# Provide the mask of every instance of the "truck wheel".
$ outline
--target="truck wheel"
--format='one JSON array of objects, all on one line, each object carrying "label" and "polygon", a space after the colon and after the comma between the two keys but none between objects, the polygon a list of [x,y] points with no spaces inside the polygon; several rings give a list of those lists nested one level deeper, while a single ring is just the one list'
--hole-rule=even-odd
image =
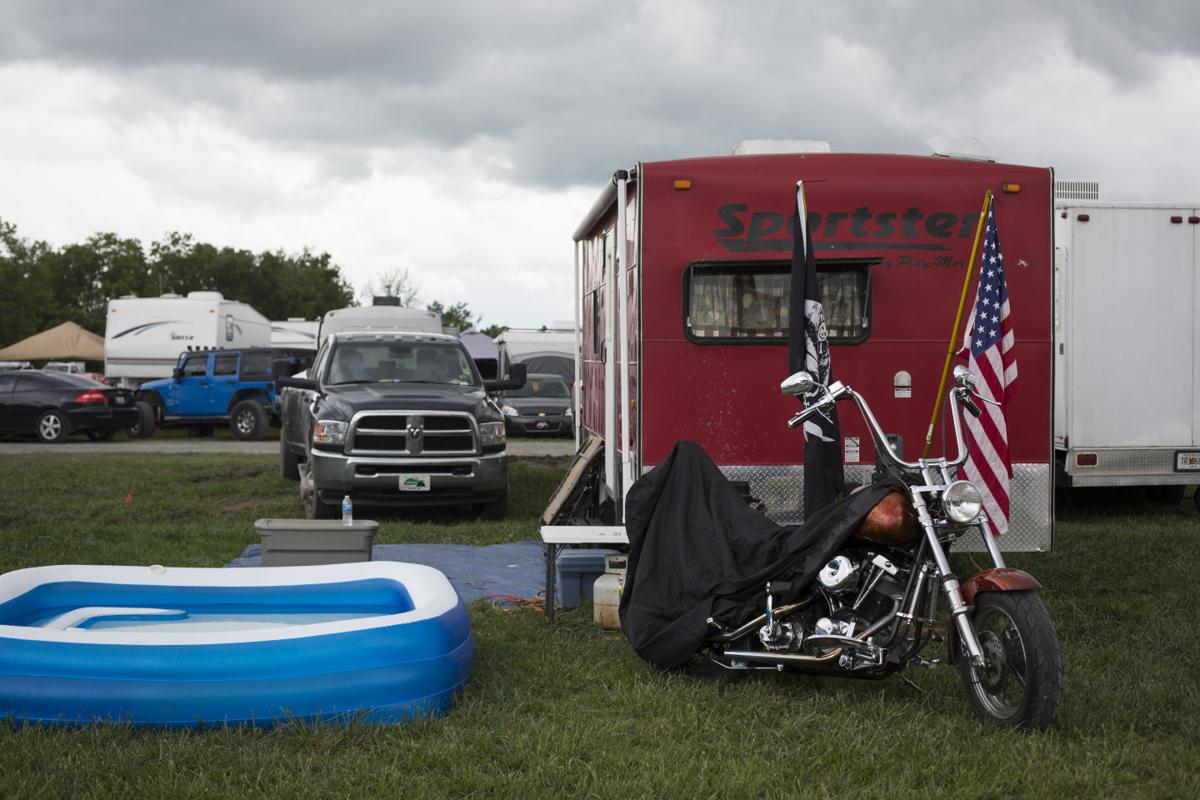
[{"label": "truck wheel", "polygon": [[478,514],[485,519],[494,520],[499,520],[504,518],[507,512],[508,492],[507,487],[501,495],[494,500],[478,505]]},{"label": "truck wheel", "polygon": [[66,440],[70,432],[69,423],[65,415],[57,410],[48,410],[39,417],[36,429],[37,434],[40,440],[47,443],[59,443]]},{"label": "truck wheel", "polygon": [[326,503],[321,500],[319,492],[313,482],[311,475],[311,467],[306,463],[302,468],[300,484],[301,496],[305,512],[306,519],[325,520],[340,518],[341,511],[339,505]]},{"label": "truck wheel", "polygon": [[280,477],[287,480],[296,481],[300,481],[299,460],[297,455],[290,451],[287,446],[285,438],[281,434],[280,443]]},{"label": "truck wheel", "polygon": [[134,406],[138,414],[138,420],[126,431],[130,439],[145,439],[153,436],[155,428],[155,407],[148,401],[137,401]]},{"label": "truck wheel", "polygon": [[244,441],[255,441],[261,438],[264,429],[267,423],[267,415],[265,410],[259,402],[253,399],[245,399],[235,405],[230,416],[230,427],[235,438]]}]

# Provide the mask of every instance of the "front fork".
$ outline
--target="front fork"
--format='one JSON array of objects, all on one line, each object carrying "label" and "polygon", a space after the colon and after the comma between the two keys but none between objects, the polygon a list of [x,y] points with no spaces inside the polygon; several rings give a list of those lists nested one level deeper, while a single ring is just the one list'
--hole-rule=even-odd
[{"label": "front fork", "polygon": [[[938,538],[923,495],[919,492],[911,492],[912,500],[920,523],[925,533],[929,550],[933,556],[944,593],[947,598],[954,624],[974,666],[981,668],[984,664],[984,657],[970,619],[970,609],[964,601],[959,582],[952,572],[946,555]],[[990,532],[985,529],[981,532],[985,538],[990,538]],[[1000,557],[997,550],[993,555],[994,560]]]}]

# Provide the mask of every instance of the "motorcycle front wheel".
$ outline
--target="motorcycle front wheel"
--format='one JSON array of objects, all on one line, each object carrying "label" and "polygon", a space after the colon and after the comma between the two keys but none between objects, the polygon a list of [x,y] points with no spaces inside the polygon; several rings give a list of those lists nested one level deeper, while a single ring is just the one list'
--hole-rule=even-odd
[{"label": "motorcycle front wheel", "polygon": [[1035,593],[1028,591],[984,592],[976,596],[972,623],[985,658],[984,667],[974,668],[965,652],[956,660],[971,706],[982,722],[1001,727],[1037,730],[1048,727],[1055,718],[1061,695],[1061,656],[1055,629],[1047,609]]}]

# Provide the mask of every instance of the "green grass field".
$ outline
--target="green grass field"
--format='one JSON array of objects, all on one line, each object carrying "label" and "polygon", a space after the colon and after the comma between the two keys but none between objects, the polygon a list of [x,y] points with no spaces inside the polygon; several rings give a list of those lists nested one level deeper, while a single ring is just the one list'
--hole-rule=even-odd
[{"label": "green grass field", "polygon": [[[594,628],[587,609],[561,614],[552,627],[533,611],[499,612],[477,602],[471,609],[479,660],[460,705],[447,718],[401,727],[286,726],[270,731],[230,729],[164,732],[109,725],[67,730],[0,725],[0,797],[314,797],[844,797],[849,798],[1200,797],[1200,649],[1195,640],[1197,601],[1192,579],[1200,558],[1200,519],[1190,501],[1173,508],[1154,507],[1125,495],[1103,501],[1082,497],[1072,518],[1058,524],[1054,552],[1008,558],[1040,578],[1063,645],[1063,703],[1058,723],[1044,734],[1028,735],[985,729],[975,722],[952,669],[911,672],[921,692],[892,679],[877,683],[766,674],[733,686],[718,686],[652,669],[636,658],[622,636]],[[299,510],[295,484],[276,478],[275,459],[265,456],[56,455],[0,458],[6,488],[0,500],[0,570],[56,563],[223,565],[256,539],[252,522],[262,516],[294,516]],[[538,516],[561,471],[552,465],[518,461],[513,466],[512,514],[503,522],[484,522],[459,516],[384,521],[378,541],[496,542],[535,537]],[[970,557],[959,557],[958,573],[971,572]]]}]

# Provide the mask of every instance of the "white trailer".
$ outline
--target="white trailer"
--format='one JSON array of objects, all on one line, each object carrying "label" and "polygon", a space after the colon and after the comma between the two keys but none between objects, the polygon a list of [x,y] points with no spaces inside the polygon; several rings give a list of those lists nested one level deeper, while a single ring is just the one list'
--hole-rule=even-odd
[{"label": "white trailer", "polygon": [[105,373],[110,380],[123,387],[135,387],[140,381],[171,376],[181,353],[186,351],[225,348],[266,347],[271,345],[271,324],[265,317],[249,305],[224,298],[219,292],[195,291],[183,296],[168,293],[156,298],[122,297],[108,302],[105,338]]},{"label": "white trailer", "polygon": [[327,312],[322,319],[318,334],[318,348],[331,333],[347,331],[402,331],[444,334],[440,314],[427,310],[400,306],[396,298],[376,297],[371,306],[341,308]]},{"label": "white trailer", "polygon": [[518,361],[524,356],[554,353],[566,355],[573,359],[575,352],[575,327],[573,322],[554,322],[542,330],[532,330],[510,329],[503,332],[496,339],[497,344],[504,344],[509,357]]},{"label": "white trailer", "polygon": [[271,331],[271,346],[276,348],[293,349],[307,349],[316,350],[320,324],[320,320],[307,320],[302,317],[290,317],[286,320],[274,320],[270,321]]},{"label": "white trailer", "polygon": [[1200,204],[1173,204],[1061,201],[1056,204],[1055,383],[1054,437],[1060,486],[1148,486],[1165,499],[1179,499],[1183,486],[1200,483],[1200,375],[1197,336],[1200,332],[1200,209]]}]

